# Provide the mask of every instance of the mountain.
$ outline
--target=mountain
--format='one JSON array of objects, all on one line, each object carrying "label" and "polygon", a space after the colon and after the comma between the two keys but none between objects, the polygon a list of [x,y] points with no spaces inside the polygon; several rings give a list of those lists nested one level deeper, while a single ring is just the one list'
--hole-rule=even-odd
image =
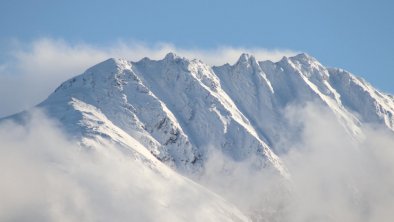
[{"label": "mountain", "polygon": [[[169,53],[162,61],[155,61],[144,59],[136,63],[115,59],[109,59],[89,69],[83,74],[65,82],[39,106],[45,110],[52,117],[59,120],[72,135],[84,139],[99,135],[122,144],[128,144],[100,128],[114,129],[115,126],[141,143],[158,159],[184,173],[198,173],[202,168],[212,147],[218,148],[236,160],[242,160],[254,155],[258,155],[255,165],[262,167],[269,166],[284,174],[286,174],[278,158],[261,138],[249,120],[245,117],[231,98],[222,88],[220,81],[211,68],[199,61],[181,58]],[[88,122],[88,114],[96,120]]]},{"label": "mountain", "polygon": [[[269,169],[286,179],[289,175],[280,158],[290,148],[280,141],[286,138],[296,141],[300,132],[299,128],[290,123],[284,111],[293,106],[303,106],[309,102],[321,104],[329,110],[348,133],[356,140],[363,138],[362,125],[369,124],[384,126],[388,131],[394,131],[394,97],[376,90],[367,82],[342,69],[325,67],[314,58],[304,53],[291,57],[285,57],[278,62],[266,61],[257,61],[252,55],[242,54],[236,64],[211,67],[198,60],[191,60],[169,53],[161,60],[152,60],[145,58],[137,62],[120,59],[109,59],[90,68],[82,74],[64,82],[44,101],[38,105],[49,116],[59,122],[66,133],[85,147],[94,147],[99,145],[114,144],[129,150],[135,159],[161,172],[168,167],[183,175],[196,179],[203,172],[207,161],[213,152],[219,152],[236,162],[244,162],[256,170]],[[21,119],[28,111],[9,117],[9,119]]]},{"label": "mountain", "polygon": [[[244,160],[255,154],[260,157],[254,165],[264,167],[269,166],[277,170],[282,174],[287,174],[277,155],[288,150],[277,143],[283,136],[297,138],[298,129],[292,129],[282,111],[289,106],[301,106],[308,102],[318,102],[329,108],[349,133],[357,137],[363,135],[359,127],[363,124],[384,124],[389,130],[394,131],[394,101],[392,96],[380,92],[363,80],[341,69],[326,68],[314,58],[306,54],[301,54],[289,58],[285,57],[278,62],[265,61],[259,62],[251,55],[243,54],[235,64],[211,67],[198,60],[189,60],[170,53],[162,60],[156,61],[145,58],[137,62],[132,62],[120,59],[109,59],[89,69],[83,74],[64,82],[48,98],[38,106],[46,110],[49,115],[59,120],[72,135],[82,139],[100,135],[100,138],[108,138],[122,144],[128,144],[115,138],[111,133],[103,132],[100,127],[111,129],[115,126],[141,143],[159,160],[183,173],[197,173],[201,171],[212,148],[218,149],[235,160]],[[90,115],[99,120],[86,123],[86,115]]]}]

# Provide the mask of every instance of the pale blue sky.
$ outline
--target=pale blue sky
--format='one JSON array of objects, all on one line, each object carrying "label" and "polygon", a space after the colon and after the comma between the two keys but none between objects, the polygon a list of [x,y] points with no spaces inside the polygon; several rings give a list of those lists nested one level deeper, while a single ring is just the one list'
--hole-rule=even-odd
[{"label": "pale blue sky", "polygon": [[394,73],[392,69],[394,56],[394,1],[386,0],[367,1],[363,0],[332,0],[328,1],[304,0],[261,0],[225,1],[203,0],[197,1],[177,0],[105,1],[71,0],[0,0],[0,59],[4,60],[11,41],[29,42],[44,37],[64,40],[73,43],[82,42],[102,46],[108,45],[117,40],[136,40],[151,44],[162,42],[172,43],[178,47],[207,49],[223,46],[276,49],[286,49],[307,52],[326,65],[344,68],[366,79],[380,89],[394,94]]}]

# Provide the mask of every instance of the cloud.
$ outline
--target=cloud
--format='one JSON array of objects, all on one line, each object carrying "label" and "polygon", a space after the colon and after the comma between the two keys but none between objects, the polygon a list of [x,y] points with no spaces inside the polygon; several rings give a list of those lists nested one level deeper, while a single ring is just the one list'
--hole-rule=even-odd
[{"label": "cloud", "polygon": [[284,159],[293,177],[296,199],[293,205],[293,221],[321,220],[326,221],[391,221],[394,215],[394,178],[394,135],[383,128],[379,129],[364,125],[363,130],[366,138],[362,141],[356,143],[328,111],[318,106],[310,104],[303,109],[293,109],[293,115],[300,119],[303,126],[302,141],[292,148],[293,152],[289,153]]},{"label": "cloud", "polygon": [[204,173],[196,179],[198,182],[222,196],[234,204],[244,213],[254,221],[281,221],[285,222],[287,220],[283,220],[285,213],[282,208],[289,203],[289,190],[285,185],[287,181],[275,172],[269,169],[257,169],[253,167],[254,156],[241,162],[235,161],[216,149],[210,149],[211,152],[205,166]]},{"label": "cloud", "polygon": [[289,50],[269,50],[262,48],[250,48],[220,47],[212,49],[186,49],[177,47],[172,44],[166,43],[148,44],[141,42],[134,41],[126,42],[119,41],[107,46],[96,46],[91,44],[81,43],[73,44],[63,40],[43,38],[26,44],[14,44],[10,52],[5,54],[10,55],[0,65],[0,117],[18,112],[31,107],[45,99],[54,89],[64,81],[72,77],[81,73],[88,68],[98,63],[111,57],[120,58],[124,58],[134,61],[138,61],[144,57],[148,57],[152,59],[161,59],[169,52],[174,52],[184,57],[200,59],[211,65],[220,65],[228,62],[233,63],[237,60],[241,53],[247,52],[254,55],[260,60],[278,60],[282,57],[296,54],[296,52]]},{"label": "cloud", "polygon": [[364,126],[365,140],[357,142],[351,138],[344,128],[340,125],[331,112],[319,105],[310,103],[303,107],[290,107],[286,110],[288,120],[301,129],[299,141],[286,141],[291,150],[280,157],[289,171],[291,177],[288,181],[276,176],[267,170],[257,171],[243,163],[235,162],[219,154],[212,155],[208,162],[206,172],[200,179],[203,184],[228,199],[257,221],[303,222],[308,221],[341,221],[354,222],[391,221],[394,216],[394,135],[386,129],[381,129]]},{"label": "cloud", "polygon": [[228,221],[232,219],[240,222],[243,216],[237,209],[212,193],[190,181],[174,173],[161,173],[160,168],[152,168],[122,152],[116,146],[98,146],[88,149],[77,146],[75,141],[70,141],[53,122],[38,111],[34,111],[30,117],[26,119],[26,124],[22,125],[11,122],[0,122],[0,129],[0,221],[172,221]]}]

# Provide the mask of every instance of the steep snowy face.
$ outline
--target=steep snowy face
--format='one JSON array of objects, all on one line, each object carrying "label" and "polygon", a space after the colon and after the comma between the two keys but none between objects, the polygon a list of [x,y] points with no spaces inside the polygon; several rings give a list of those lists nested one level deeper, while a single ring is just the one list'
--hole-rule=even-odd
[{"label": "steep snowy face", "polygon": [[255,155],[260,157],[259,163],[253,163],[262,167],[267,165],[275,168],[282,172],[284,171],[277,157],[273,154],[269,148],[259,137],[250,121],[245,117],[227,93],[223,90],[219,79],[210,67],[197,60],[192,61],[169,54],[164,60],[158,61],[145,60],[135,63],[135,69],[142,80],[153,92],[171,110],[181,127],[188,136],[193,146],[202,153],[201,159],[205,161],[210,152],[213,147],[222,151],[236,160],[243,160]]},{"label": "steep snowy face", "polygon": [[[329,75],[327,69],[320,64],[317,60],[305,54],[301,54],[290,58],[285,57],[279,62],[274,64],[265,62],[261,62],[262,69],[268,73],[268,78],[274,82],[277,87],[281,89],[284,98],[277,98],[280,100],[284,99],[283,105],[284,104],[295,102],[303,102],[318,98],[321,100],[331,99],[336,100],[336,96],[335,92],[327,82]],[[283,85],[282,81],[287,82],[290,89],[287,91]]]},{"label": "steep snowy face", "polygon": [[348,72],[341,69],[329,69],[331,85],[341,94],[341,102],[350,110],[358,114],[358,117],[364,122],[377,124],[382,123],[386,125],[390,129],[394,131],[394,104],[392,96],[382,93],[375,89],[369,84],[362,79],[354,76]]},{"label": "steep snowy face", "polygon": [[260,137],[264,139],[273,149],[277,154],[288,151],[286,145],[279,142],[284,139],[296,141],[299,136],[299,131],[298,127],[291,126],[291,121],[287,118],[285,110],[290,106],[302,106],[308,102],[317,102],[329,108],[338,119],[351,134],[357,137],[361,134],[358,120],[342,106],[338,92],[328,83],[329,75],[328,70],[315,59],[305,54],[301,54],[296,56],[288,58],[284,57],[281,61],[274,63],[270,61],[256,62],[253,56],[242,55],[237,63],[232,66],[228,65],[213,68],[215,72],[219,77],[224,89],[234,100],[236,104],[244,114],[252,123],[255,127]]},{"label": "steep snowy face", "polygon": [[[333,88],[329,81],[330,75],[327,68],[323,66],[315,59],[305,54],[303,54],[287,59],[285,58],[280,64],[288,67],[288,73],[301,77],[303,85],[311,92],[312,98],[309,98],[316,101],[320,101],[331,110],[350,133],[357,137],[361,137],[361,132],[358,126],[360,123],[358,119],[352,113],[344,107],[340,99],[341,95],[337,90]],[[308,101],[307,99],[303,99],[304,101]]]},{"label": "steep snowy face", "polygon": [[[78,100],[83,102],[98,109],[113,125],[118,127],[144,145],[155,156],[160,160],[172,166],[176,167],[181,171],[193,171],[201,167],[201,161],[199,161],[200,152],[192,146],[187,136],[181,129],[174,116],[165,105],[149,90],[135,73],[132,68],[133,64],[127,61],[123,60],[110,59],[89,69],[83,74],[64,83],[45,101],[40,106],[48,110],[49,115],[54,116],[66,125],[66,130],[74,134],[75,124],[82,128],[86,127],[82,117],[70,119],[70,115],[64,112],[59,112],[58,109],[71,110],[78,110],[72,100]],[[97,133],[101,135],[105,135],[113,141],[114,137],[99,131]],[[82,131],[81,138],[86,137],[86,133]]]},{"label": "steep snowy face", "polygon": [[218,67],[213,67],[214,71],[220,79],[223,90],[226,91],[233,100],[235,104],[250,121],[255,128],[260,137],[266,141],[269,145],[273,144],[272,140],[274,140],[270,132],[278,132],[277,125],[278,121],[276,113],[276,105],[273,100],[274,90],[269,80],[254,57],[246,54],[242,54],[237,63],[233,65],[226,65]]},{"label": "steep snowy face", "polygon": [[[218,149],[234,159],[240,161],[255,156],[260,157],[255,159],[254,166],[264,167],[269,166],[284,174],[286,174],[278,158],[261,139],[252,125],[221,87],[219,78],[215,75],[210,67],[197,60],[190,61],[169,53],[163,60],[157,61],[145,59],[135,63],[122,60],[110,59],[89,69],[83,74],[64,83],[45,101],[39,106],[46,109],[50,115],[60,120],[69,132],[82,138],[91,137],[92,133],[106,137],[113,141],[118,142],[111,134],[98,130],[86,129],[89,124],[85,121],[85,117],[77,105],[82,103],[95,108],[101,112],[110,123],[134,138],[146,147],[155,156],[160,160],[182,172],[197,172],[202,170],[204,163],[212,149]],[[97,124],[107,121],[101,121]]]},{"label": "steep snowy face", "polygon": [[[307,54],[303,53],[302,53],[295,56],[288,58],[287,61],[290,62],[293,67],[299,71],[302,75],[306,77],[312,82],[316,84],[320,83],[324,80],[327,80],[329,76],[327,69],[320,63],[314,58]],[[286,60],[286,58],[283,59]]]}]

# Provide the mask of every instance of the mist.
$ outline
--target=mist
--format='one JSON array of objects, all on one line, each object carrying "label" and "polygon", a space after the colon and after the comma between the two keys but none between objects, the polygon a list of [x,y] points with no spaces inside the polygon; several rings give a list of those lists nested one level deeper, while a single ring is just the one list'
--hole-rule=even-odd
[{"label": "mist", "polygon": [[229,217],[236,221],[248,221],[234,206],[195,183],[175,173],[148,166],[142,162],[131,157],[125,152],[121,152],[121,148],[113,146],[81,147],[67,137],[53,120],[48,119],[41,111],[37,110],[25,120],[26,124],[22,125],[14,122],[0,122],[0,221],[153,221],[229,221]]},{"label": "mist", "polygon": [[284,139],[280,142],[288,147],[289,152],[280,156],[290,175],[290,179],[284,179],[270,170],[256,170],[249,164],[236,162],[217,152],[212,155],[207,165],[205,174],[200,179],[201,183],[228,199],[255,221],[303,222],[308,221],[341,221],[354,222],[391,221],[394,216],[394,136],[392,132],[378,126],[363,125],[364,138],[360,140],[353,138],[327,109],[316,104],[310,103],[302,107],[291,106],[286,109],[287,121],[298,129],[300,137],[297,141]]}]

